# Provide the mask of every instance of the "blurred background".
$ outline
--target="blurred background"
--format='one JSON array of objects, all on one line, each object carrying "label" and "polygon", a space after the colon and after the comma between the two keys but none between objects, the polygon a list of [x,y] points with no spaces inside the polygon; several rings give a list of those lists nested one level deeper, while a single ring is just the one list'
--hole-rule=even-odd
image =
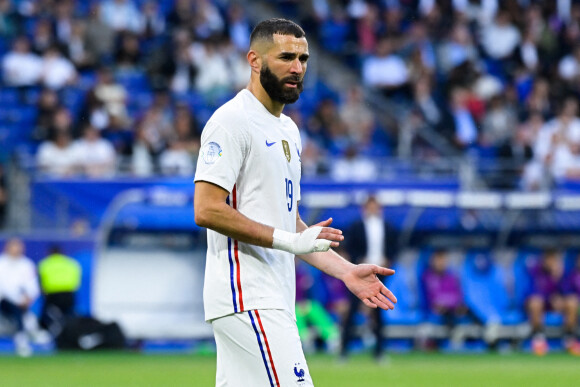
[{"label": "blurred background", "polygon": [[580,351],[576,344],[580,271],[580,125],[577,108],[580,89],[580,5],[577,1],[491,0],[317,0],[303,1],[151,0],[0,0],[0,243],[3,259],[20,264],[0,266],[0,352],[28,355],[65,349],[130,348],[145,351],[212,351],[212,328],[203,321],[202,291],[206,236],[193,222],[193,179],[202,129],[213,111],[245,86],[250,76],[245,57],[253,25],[268,17],[284,17],[297,21],[307,32],[311,56],[300,101],[284,109],[302,131],[302,218],[311,224],[332,215],[335,227],[345,229],[346,241],[340,252],[353,261],[386,263],[398,272],[384,281],[400,299],[395,311],[370,313],[351,299],[342,284],[310,267],[298,263],[298,321],[305,350],[342,356],[371,350],[380,361],[386,351],[515,352]]}]

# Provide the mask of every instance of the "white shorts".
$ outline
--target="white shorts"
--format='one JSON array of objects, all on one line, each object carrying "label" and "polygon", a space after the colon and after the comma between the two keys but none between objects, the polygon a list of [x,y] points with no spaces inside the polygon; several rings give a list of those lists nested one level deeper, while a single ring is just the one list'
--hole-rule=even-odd
[{"label": "white shorts", "polygon": [[212,324],[217,348],[217,362],[216,387],[268,387],[313,386],[294,319],[286,310],[252,310],[226,316],[213,320]]}]

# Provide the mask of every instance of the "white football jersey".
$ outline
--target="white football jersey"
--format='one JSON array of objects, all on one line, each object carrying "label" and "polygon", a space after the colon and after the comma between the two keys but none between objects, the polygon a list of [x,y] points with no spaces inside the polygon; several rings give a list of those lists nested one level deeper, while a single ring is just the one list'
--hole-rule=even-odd
[{"label": "white football jersey", "polygon": [[[201,149],[197,164],[195,181],[206,181],[217,185],[230,192],[227,202],[235,209],[252,220],[290,232],[296,232],[296,214],[300,193],[301,163],[300,159],[301,143],[298,128],[292,120],[283,114],[279,117],[273,116],[249,90],[244,89],[215,112],[206,124],[201,137]],[[204,290],[205,317],[208,321],[226,315],[254,309],[284,309],[294,315],[295,293],[295,278],[294,255],[286,252],[239,242],[209,229]]]}]

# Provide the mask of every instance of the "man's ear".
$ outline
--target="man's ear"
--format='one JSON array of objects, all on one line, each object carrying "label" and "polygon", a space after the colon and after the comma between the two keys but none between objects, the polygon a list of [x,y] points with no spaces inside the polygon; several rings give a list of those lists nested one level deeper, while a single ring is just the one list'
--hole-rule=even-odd
[{"label": "man's ear", "polygon": [[259,73],[262,66],[262,59],[260,55],[254,50],[250,50],[247,55],[247,59],[250,66],[252,70],[252,72]]}]

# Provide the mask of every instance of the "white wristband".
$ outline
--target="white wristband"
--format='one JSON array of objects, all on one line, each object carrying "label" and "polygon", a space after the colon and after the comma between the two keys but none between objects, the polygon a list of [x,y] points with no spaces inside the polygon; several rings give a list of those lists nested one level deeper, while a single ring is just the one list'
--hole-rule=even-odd
[{"label": "white wristband", "polygon": [[275,229],[273,235],[273,248],[276,249],[286,251],[297,255],[315,252],[327,251],[330,247],[331,241],[324,239],[317,239],[322,229],[319,225],[315,227],[311,227],[300,233],[293,233],[278,229]]}]

